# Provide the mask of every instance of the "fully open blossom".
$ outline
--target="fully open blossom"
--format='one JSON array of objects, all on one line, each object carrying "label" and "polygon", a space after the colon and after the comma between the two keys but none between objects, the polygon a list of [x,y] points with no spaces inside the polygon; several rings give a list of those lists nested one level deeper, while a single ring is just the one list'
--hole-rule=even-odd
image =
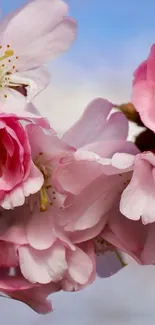
[{"label": "fully open blossom", "polygon": [[[133,174],[131,180],[128,185],[125,189],[122,194],[120,205],[120,211],[128,218],[133,220],[137,220],[142,219],[143,224],[153,223],[155,220],[155,200],[154,202],[155,194],[155,157],[154,153],[150,152],[145,152],[132,157],[133,161],[130,162],[133,164]],[[120,163],[122,167],[123,161],[123,156]]]},{"label": "fully open blossom", "polygon": [[62,0],[31,0],[21,8],[2,19],[0,25],[0,59],[1,63],[0,68],[0,112],[13,113],[21,116],[26,114],[23,109],[28,101],[29,102],[42,90],[46,87],[50,80],[49,74],[43,64],[45,63],[67,49],[75,38],[76,32],[76,24],[73,20],[66,16],[68,11],[68,7]]},{"label": "fully open blossom", "polygon": [[39,170],[35,166],[31,158],[31,149],[30,147],[27,133],[22,125],[18,119],[14,116],[9,116],[4,114],[0,116],[0,180],[0,205],[7,209],[15,206],[22,205],[24,202],[26,197],[36,192],[41,188],[43,181],[43,177]]},{"label": "fully open blossom", "polygon": [[143,62],[139,65],[139,67],[135,70],[134,75],[132,94],[132,101],[137,111],[139,112],[141,119],[146,126],[152,130],[155,131],[155,44],[153,44],[150,51],[148,58]]},{"label": "fully open blossom", "polygon": [[[2,210],[0,221],[0,240],[15,245],[18,258],[15,268],[19,267],[21,274],[29,283],[43,285],[54,283],[59,284],[63,290],[72,291],[81,289],[90,283],[95,279],[95,253],[94,240],[101,232],[108,221],[109,212],[120,198],[122,192],[131,178],[132,173],[130,158],[138,152],[134,145],[126,140],[128,129],[128,122],[123,114],[117,113],[110,115],[113,105],[105,99],[97,98],[89,104],[80,120],[59,139],[53,130],[44,130],[39,125],[29,124],[26,127],[33,162],[43,177],[43,183],[39,192],[31,195],[23,206],[10,211]],[[127,155],[123,168],[119,169],[118,162],[120,155]]]}]

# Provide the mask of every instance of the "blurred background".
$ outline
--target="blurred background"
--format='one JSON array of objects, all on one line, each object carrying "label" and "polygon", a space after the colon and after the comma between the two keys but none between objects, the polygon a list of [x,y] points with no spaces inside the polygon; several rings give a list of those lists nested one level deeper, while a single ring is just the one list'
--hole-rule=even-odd
[{"label": "blurred background", "polygon": [[[44,92],[34,99],[42,114],[49,118],[54,128],[61,133],[67,128],[79,117],[90,100],[98,96],[105,97],[116,103],[127,102],[130,98],[133,71],[142,60],[147,56],[150,46],[155,40],[155,2],[151,0],[129,0],[67,0],[70,7],[70,15],[78,20],[79,28],[77,40],[70,50],[59,58],[48,64],[52,77],[51,83]],[[52,314],[45,316],[38,315],[23,304],[16,301],[0,298],[0,309],[2,322],[7,325],[60,325],[95,325],[104,324],[109,325],[113,324],[152,325],[155,320],[155,267],[141,267],[137,265],[130,265],[111,278],[105,279],[97,278],[95,283],[83,291],[75,293],[57,293],[52,297],[54,310]],[[24,4],[25,0],[1,0],[2,16]],[[137,127],[132,125],[129,136],[132,139],[138,131]]]}]

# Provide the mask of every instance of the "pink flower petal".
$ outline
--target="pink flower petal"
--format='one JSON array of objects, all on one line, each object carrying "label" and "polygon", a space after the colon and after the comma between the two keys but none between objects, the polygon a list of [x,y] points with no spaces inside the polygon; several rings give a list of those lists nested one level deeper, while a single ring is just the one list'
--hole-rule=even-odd
[{"label": "pink flower petal", "polygon": [[45,132],[42,128],[37,125],[28,124],[26,128],[28,135],[32,153],[32,158],[37,158],[38,155],[39,157],[39,153],[45,154],[45,157],[48,157],[49,160],[52,156],[52,159],[59,158],[67,152],[72,152],[73,150],[56,136],[57,135],[52,133],[54,132],[45,133]]},{"label": "pink flower petal", "polygon": [[153,84],[148,82],[149,81],[142,81],[134,85],[132,93],[132,101],[137,111],[139,112],[141,119],[146,126],[152,130],[155,131],[155,116],[154,111],[155,103],[154,98],[155,100],[155,93],[154,89]]},{"label": "pink flower petal", "polygon": [[87,241],[93,238],[94,238],[100,234],[104,227],[107,221],[107,219],[106,214],[96,225],[90,228],[82,230],[72,231],[74,232],[69,232],[69,236],[73,243],[76,244]]},{"label": "pink flower petal", "polygon": [[80,149],[75,154],[71,155],[66,155],[66,157],[65,158],[60,160],[60,166],[54,173],[53,178],[56,188],[63,192],[68,192],[74,194],[78,194],[93,181],[98,177],[104,173],[104,167],[101,160],[100,156],[92,152],[87,151]]},{"label": "pink flower petal", "polygon": [[113,106],[113,104],[106,100],[107,99],[97,98],[90,103],[84,112],[80,120],[77,122],[64,134],[62,139],[67,143],[72,146],[76,148],[78,148],[98,140],[98,138],[102,139],[102,134],[104,137],[104,129],[106,122],[108,116]]},{"label": "pink flower petal", "polygon": [[93,271],[93,264],[91,258],[82,250],[78,247],[77,247],[75,251],[68,251],[67,255],[67,259],[69,267],[69,268],[68,272],[71,278],[76,282],[83,285],[87,283]]},{"label": "pink flower petal", "polygon": [[134,72],[134,75],[133,86],[137,83],[139,83],[141,81],[145,81],[147,78],[147,60],[146,60],[142,62]]},{"label": "pink flower petal", "polygon": [[[111,211],[111,215],[109,215],[108,225],[110,229],[118,240],[120,241],[120,245],[115,247],[122,249],[126,247],[125,251],[132,252],[140,256],[141,251],[143,250],[143,246],[145,241],[147,230],[143,224],[139,221],[140,222],[134,222],[136,221],[129,220],[122,215],[117,208],[116,208]],[[116,245],[114,243],[114,242],[112,244]]]},{"label": "pink flower petal", "polygon": [[[103,188],[102,190],[96,188],[101,186],[101,184],[99,178],[94,187],[94,190],[99,194],[90,201],[90,205],[80,213],[79,214],[77,218],[74,218],[75,214],[79,212],[81,210],[77,208],[76,207],[76,198],[75,201],[75,206],[73,203],[73,209],[72,208],[68,209],[68,213],[71,213],[72,217],[72,221],[70,220],[69,224],[64,228],[68,231],[80,231],[85,230],[87,233],[87,230],[97,225],[102,219],[106,224],[106,214],[104,218],[104,214],[106,213],[106,208],[108,211],[110,204],[113,201],[111,196],[111,201],[108,200],[106,195],[109,195],[106,193],[107,188]],[[88,191],[88,190],[81,194],[81,207],[83,202],[83,201],[87,199],[88,195],[90,198],[91,194],[91,191],[93,191],[93,186],[91,187],[90,185],[89,192]],[[75,209],[75,213],[70,211],[76,208]],[[93,236],[89,239],[93,238]],[[102,180],[103,182],[103,177]],[[106,178],[105,181],[106,183]],[[82,198],[83,195],[83,200]]]},{"label": "pink flower petal", "polygon": [[48,296],[49,295],[59,290],[59,285],[57,284],[52,283],[47,285],[43,285],[36,287],[32,288],[18,291],[17,289],[16,291],[9,293],[8,291],[8,293],[13,299],[18,300],[23,302],[32,308],[32,309],[41,314],[45,314],[51,312],[52,310],[52,306],[51,301],[46,299]]},{"label": "pink flower petal", "polygon": [[117,168],[120,169],[130,169],[132,170],[133,169],[134,159],[135,161],[135,156],[131,154],[125,153],[115,153],[112,158],[112,165]]},{"label": "pink flower petal", "polygon": [[70,274],[67,274],[61,282],[61,288],[65,291],[75,291],[83,289],[94,281],[96,277],[96,256],[94,248],[94,244],[93,241],[88,241],[81,244],[79,245],[78,250],[79,248],[91,259],[93,268],[91,273],[89,277],[87,282],[83,284],[81,284],[75,281]]},{"label": "pink flower petal", "polygon": [[13,209],[14,207],[21,206],[23,205],[25,201],[25,197],[21,186],[17,186],[8,193],[6,194],[5,195],[4,199],[0,201],[0,206],[7,210],[12,209]]},{"label": "pink flower petal", "polygon": [[[20,57],[17,63],[18,70],[27,70],[41,65],[46,62],[46,60],[60,53],[68,47],[75,38],[75,34],[76,24],[67,20],[65,17],[67,13],[68,9],[67,5],[63,1],[55,0],[51,1],[45,0],[33,0],[7,17],[1,22],[0,29],[3,34],[3,39],[7,43],[3,43],[3,46],[10,44],[14,51],[16,56]],[[18,39],[15,35],[18,28]],[[31,24],[27,25],[27,21],[31,21]]]},{"label": "pink flower petal", "polygon": [[[41,251],[38,251],[32,248],[27,246],[19,247],[18,252],[19,250],[19,260],[21,271],[25,278],[29,280],[30,282],[35,283],[39,282],[37,283],[45,284],[51,282],[51,281],[56,282],[62,279],[62,278],[64,274],[67,269],[67,264],[65,254],[65,248],[59,243],[55,243],[50,249]],[[30,267],[31,264],[31,269]]]},{"label": "pink flower petal", "polygon": [[121,213],[125,215],[128,218],[134,220],[139,220],[141,217],[144,224],[150,223],[155,221],[155,206],[154,202],[155,192],[155,185],[154,180],[152,174],[152,168],[148,161],[141,159],[136,162],[132,178],[129,184],[122,194],[120,205],[120,209]]},{"label": "pink flower petal", "polygon": [[150,53],[147,60],[147,80],[152,82],[155,83],[155,44],[153,44],[151,48]]},{"label": "pink flower petal", "polygon": [[41,188],[44,182],[43,176],[42,174],[36,166],[32,163],[31,168],[29,175],[25,181],[21,185],[23,192],[25,197],[27,197],[31,194],[34,194],[38,192]]},{"label": "pink flower petal", "polygon": [[[108,141],[112,140],[116,141],[121,140],[126,140],[126,139],[128,135],[128,121],[123,113],[116,112],[112,114],[111,115],[107,122],[103,131],[102,137],[99,139],[97,140]],[[121,124],[121,128],[120,126]]]},{"label": "pink flower petal", "polygon": [[88,145],[82,148],[84,150],[90,151],[97,154],[98,155],[103,158],[112,158],[113,155],[117,153],[123,153],[132,154],[134,155],[139,153],[139,151],[138,149],[133,142],[126,141],[122,140],[107,140],[107,141],[100,143],[102,142],[96,142]]},{"label": "pink flower petal", "polygon": [[8,267],[8,268],[12,267],[16,267],[18,266],[18,262],[17,247],[13,244],[2,241],[0,241],[0,267]]},{"label": "pink flower petal", "polygon": [[[13,89],[6,87],[5,87],[1,89],[1,96],[0,109],[0,113],[13,114],[15,114],[19,116],[23,116],[23,111],[26,105],[26,97],[21,94],[17,91]],[[29,115],[27,114],[26,116],[28,117]],[[32,114],[31,116],[33,116]],[[5,97],[6,96],[8,97]]]},{"label": "pink flower petal", "polygon": [[38,250],[43,250],[49,248],[50,248],[56,239],[56,236],[53,231],[54,224],[53,223],[52,216],[49,210],[44,212],[38,212],[34,213],[31,219],[28,223],[27,228],[27,238],[30,245],[34,248]]},{"label": "pink flower petal", "polygon": [[29,102],[37,95],[49,84],[50,80],[50,75],[48,71],[45,67],[42,66],[35,69],[30,70],[21,72],[17,72],[10,77],[10,82],[22,85],[26,85],[27,96],[26,98],[27,102]]}]

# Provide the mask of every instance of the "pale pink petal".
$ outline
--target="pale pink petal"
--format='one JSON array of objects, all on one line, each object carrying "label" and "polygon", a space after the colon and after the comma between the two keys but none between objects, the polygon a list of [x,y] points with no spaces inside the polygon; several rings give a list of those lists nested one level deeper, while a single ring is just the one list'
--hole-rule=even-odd
[{"label": "pale pink petal", "polygon": [[25,278],[29,280],[30,282],[35,283],[39,282],[37,283],[45,284],[51,282],[51,281],[56,282],[62,279],[62,278],[64,274],[67,269],[67,265],[65,253],[65,248],[59,243],[55,243],[50,249],[41,251],[38,251],[32,248],[27,246],[19,247],[18,251],[19,253],[19,260],[21,271]]},{"label": "pale pink petal", "polygon": [[131,154],[125,153],[115,153],[112,158],[112,166],[113,166],[119,169],[131,169],[131,170],[133,169],[133,165],[135,160],[135,156]]},{"label": "pale pink petal", "polygon": [[111,115],[106,124],[103,130],[103,133],[99,139],[98,137],[98,140],[106,141],[115,140],[113,141],[120,140],[126,140],[126,139],[128,135],[128,121],[124,114],[122,113],[116,112],[112,114]]},{"label": "pale pink petal", "polygon": [[38,192],[41,188],[44,182],[44,179],[42,174],[36,166],[32,163],[31,168],[29,175],[25,181],[20,186],[22,187],[22,191],[23,191],[25,197],[27,197],[31,194],[34,194]]},{"label": "pale pink petal", "polygon": [[142,81],[134,85],[132,92],[132,102],[139,113],[142,121],[144,124],[145,125],[152,130],[155,131],[155,116],[154,112],[155,102],[154,97],[155,99],[155,91],[153,85],[147,81]]},{"label": "pale pink petal", "polygon": [[155,221],[155,205],[154,201],[155,193],[155,183],[152,174],[152,166],[146,161],[142,160],[138,160],[135,165],[133,175],[131,180],[129,184],[122,194],[120,205],[120,209],[121,213],[125,215],[128,218],[134,220],[139,220],[141,217],[144,224],[150,223]]},{"label": "pale pink petal", "polygon": [[10,210],[8,209],[13,209],[14,207],[21,206],[23,205],[25,201],[25,197],[21,186],[19,186],[21,185],[17,186],[8,193],[5,195],[4,199],[0,201],[0,206],[1,206],[5,209]]},{"label": "pale pink petal", "polygon": [[32,162],[30,173],[26,180],[22,182],[14,188],[9,192],[6,193],[4,197],[0,202],[0,205],[5,209],[12,209],[15,207],[21,206],[24,204],[25,200],[25,198],[29,196],[31,194],[33,194],[39,191],[44,181],[43,177],[40,171],[36,168],[34,164]]},{"label": "pale pink petal", "polygon": [[[8,114],[12,116],[17,116],[17,118],[24,118],[28,119],[29,118],[34,119],[32,118],[37,119],[41,121],[43,126],[47,127],[47,122],[40,114],[32,103],[27,103],[27,98],[20,93],[20,92],[16,90],[11,88],[5,87],[0,90],[0,113],[3,114],[3,113]],[[7,95],[7,98],[3,97]]]},{"label": "pale pink petal", "polygon": [[[23,111],[26,106],[26,97],[21,94],[17,91],[13,89],[7,87],[0,89],[0,113],[13,114],[15,114],[19,116],[23,116]],[[27,116],[28,118],[28,115]]]},{"label": "pale pink petal", "polygon": [[95,142],[86,146],[85,145],[82,149],[96,153],[98,155],[103,158],[112,158],[112,156],[116,153],[125,153],[132,154],[134,155],[139,153],[139,151],[135,144],[132,142],[121,140],[108,140],[104,142]]},{"label": "pale pink petal", "polygon": [[[95,227],[102,219],[103,225],[103,227],[107,220],[106,215],[106,210],[110,205],[109,199],[105,198],[106,194],[105,195],[106,190],[108,193],[108,189],[103,188],[100,192],[99,194],[99,198],[94,201],[90,202],[90,206],[80,214],[79,215],[77,219],[78,220],[74,219],[74,213],[72,213],[72,217],[73,221],[69,221],[71,222],[65,227],[66,231],[86,231],[93,227]],[[93,191],[93,187],[90,186],[89,192],[89,194],[87,190],[87,193],[82,193],[83,197],[87,200],[87,198],[86,194],[88,195],[90,194],[91,196],[91,191]],[[98,191],[97,186],[101,186],[102,185],[96,183],[96,187],[94,186],[95,191],[99,192]],[[81,197],[81,206],[83,202],[82,198]],[[76,206],[76,197],[75,199],[75,208]],[[94,237],[92,231],[92,236],[90,239]],[[112,195],[111,197],[111,203],[112,201]],[[74,202],[73,204],[73,209],[74,207]],[[106,178],[105,181],[106,183]]]},{"label": "pale pink petal", "polygon": [[30,245],[34,248],[39,250],[43,250],[49,248],[53,244],[56,239],[56,235],[55,235],[53,230],[54,224],[53,225],[52,213],[49,211],[41,212],[37,212],[33,213],[33,217],[31,219],[28,223],[27,228],[27,238]]},{"label": "pale pink petal", "polygon": [[[87,229],[95,225],[100,221],[101,217],[109,211],[117,198],[118,198],[124,187],[124,180],[118,175],[111,176],[111,177],[103,175],[100,176],[93,182],[88,186],[78,195],[71,200],[72,205],[67,208],[63,210],[59,216],[61,224],[69,225],[70,229],[78,230]],[[115,191],[111,191],[112,188],[115,188]]]},{"label": "pale pink petal", "polygon": [[56,134],[53,134],[53,132],[45,133],[45,132],[42,128],[37,125],[28,124],[26,128],[28,135],[32,153],[32,157],[36,159],[39,154],[44,154],[45,152],[45,155],[49,160],[52,156],[52,159],[63,156],[67,152],[73,152],[72,148],[71,148],[58,138]]},{"label": "pale pink petal", "polygon": [[[119,211],[117,207],[116,207],[111,210],[111,211],[109,215],[108,224],[109,230],[114,234],[115,238],[119,241],[119,245],[115,243],[110,241],[106,235],[106,239],[118,248],[123,250],[132,255],[133,257],[133,254],[137,255],[137,258],[140,258],[140,255],[143,249],[147,233],[147,227],[143,225],[140,221],[134,222],[136,221],[129,220],[122,215]],[[106,227],[105,227],[102,234],[104,238],[106,231]]]},{"label": "pale pink petal", "polygon": [[[4,19],[1,24],[0,29],[2,30],[3,34],[2,33],[3,38],[2,45],[5,47],[8,43],[15,52],[15,56],[19,56],[18,65],[17,64],[18,70],[21,69],[25,70],[36,67],[44,63],[48,59],[58,53],[58,54],[67,48],[75,37],[75,24],[70,25],[66,26],[64,22],[64,16],[66,16],[68,9],[67,5],[63,1],[57,0],[50,0],[52,1],[44,0],[33,0],[27,4],[20,9],[16,11],[12,14]],[[16,32],[18,29],[18,39],[16,36]],[[47,36],[46,35],[50,36],[47,43]],[[31,24],[26,23],[31,20]]]},{"label": "pale pink petal", "polygon": [[9,293],[11,292],[8,292],[9,296],[13,299],[18,300],[23,302],[32,308],[32,309],[41,314],[45,314],[51,312],[52,310],[52,306],[51,301],[46,299],[49,295],[60,290],[60,288],[58,284],[56,284],[52,283],[47,285],[43,285],[36,287],[32,288],[18,291],[17,289],[16,291]]},{"label": "pale pink petal", "polygon": [[94,238],[100,234],[104,227],[107,221],[107,219],[106,214],[96,225],[90,228],[82,230],[72,231],[74,232],[69,232],[69,236],[73,243],[77,244],[83,242],[87,241],[93,238]]},{"label": "pale pink petal", "polygon": [[75,291],[83,289],[94,281],[96,277],[96,256],[94,248],[94,244],[93,241],[88,241],[79,245],[79,248],[86,253],[89,258],[91,259],[93,268],[89,278],[88,277],[88,281],[84,284],[81,284],[75,281],[70,275],[71,274],[66,274],[66,275],[61,282],[61,286],[62,290],[67,291]]},{"label": "pale pink petal", "polygon": [[69,266],[68,272],[71,278],[76,282],[83,285],[87,283],[93,271],[93,263],[90,257],[83,251],[78,247],[77,247],[75,251],[68,251],[67,254],[68,268]]},{"label": "pale pink petal", "polygon": [[57,190],[64,192],[69,192],[73,194],[78,194],[87,186],[98,177],[104,173],[104,167],[100,158],[97,154],[84,150],[81,149],[77,150],[75,154],[69,155],[68,155],[60,160],[59,168],[54,171],[53,176],[53,180]]},{"label": "pale pink petal", "polygon": [[78,148],[98,140],[98,138],[102,139],[101,138],[104,133],[104,129],[107,119],[108,116],[110,112],[114,105],[107,100],[102,98],[97,98],[90,103],[84,112],[80,120],[77,122],[64,134],[62,139],[67,143],[72,146],[76,148]]},{"label": "pale pink petal", "polygon": [[64,229],[60,227],[58,223],[53,219],[58,219],[57,214],[58,216],[59,208],[57,209],[52,206],[53,207],[49,207],[47,211],[42,212],[36,211],[34,212],[32,217],[29,221],[26,228],[27,234],[27,238],[30,245],[34,248],[38,250],[42,250],[50,248],[56,240],[57,238],[67,246],[74,250],[74,246],[71,241],[67,235],[64,231]]},{"label": "pale pink petal", "polygon": [[[19,46],[17,37],[13,34],[20,24],[19,34],[21,41],[22,49],[24,45],[26,46],[29,44],[28,41],[31,42],[42,35],[50,29],[55,27],[62,19],[66,15],[68,10],[68,6],[64,2],[60,0],[51,0],[50,2],[47,0],[31,0],[18,9],[4,17],[1,22],[0,27],[5,31],[5,35],[9,35],[12,41]],[[28,25],[27,22],[32,20],[32,26]],[[25,39],[23,39],[23,34],[25,34]],[[40,25],[38,25],[38,20],[40,21]],[[38,28],[35,27],[38,26]]]},{"label": "pale pink petal", "polygon": [[17,84],[21,84],[26,86],[27,95],[26,98],[27,102],[31,102],[33,98],[37,95],[49,84],[50,80],[50,75],[48,71],[45,67],[42,66],[35,69],[30,70],[22,72],[17,72],[14,74],[12,74],[10,78],[10,82]]},{"label": "pale pink petal", "polygon": [[42,65],[48,61],[49,59],[53,59],[68,49],[74,41],[76,37],[77,31],[77,26],[76,22],[72,19],[68,17],[64,17],[62,21],[50,32],[48,34],[44,35],[39,39],[36,40],[33,45],[29,50],[27,54],[27,56],[31,59],[27,60],[26,59],[28,58],[23,58],[23,62],[26,61],[26,65],[27,69],[32,68],[39,67],[37,66]]}]

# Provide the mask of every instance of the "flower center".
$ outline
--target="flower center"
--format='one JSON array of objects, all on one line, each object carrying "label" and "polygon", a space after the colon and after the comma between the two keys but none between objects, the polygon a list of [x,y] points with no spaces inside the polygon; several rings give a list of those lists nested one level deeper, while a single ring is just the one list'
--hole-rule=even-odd
[{"label": "flower center", "polygon": [[44,183],[41,189],[40,190],[40,196],[39,200],[40,206],[40,211],[42,212],[47,211],[48,207],[53,205],[55,200],[56,200],[56,192],[53,188],[51,180],[52,170],[51,163],[48,163],[48,162],[45,155],[41,152],[40,152],[38,157],[36,158],[34,162],[37,168],[39,169],[42,174],[44,178]]},{"label": "flower center", "polygon": [[[7,45],[7,47],[3,52],[3,49],[1,45],[0,48],[0,86],[1,88],[8,87],[12,88],[13,87],[17,87],[21,85],[15,83],[11,81],[11,75],[19,70],[16,69],[16,63],[19,58],[18,56],[15,56],[15,54],[14,50],[10,48],[10,45]],[[4,98],[7,98],[7,94],[4,94]]]}]

